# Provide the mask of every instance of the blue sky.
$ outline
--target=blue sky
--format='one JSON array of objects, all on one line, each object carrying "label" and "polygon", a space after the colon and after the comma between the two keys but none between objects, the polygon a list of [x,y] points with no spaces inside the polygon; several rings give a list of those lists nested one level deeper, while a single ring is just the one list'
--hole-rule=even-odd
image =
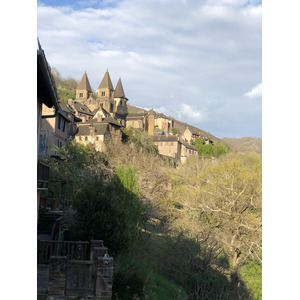
[{"label": "blue sky", "polygon": [[209,132],[218,137],[239,137],[246,136],[261,137],[262,66],[261,53],[262,46],[261,19],[261,1],[233,0],[155,0],[143,1],[139,0],[69,1],[48,1],[40,0],[37,7],[37,33],[50,65],[58,69],[63,77],[70,76],[80,80],[86,70],[93,90],[97,89],[106,70],[108,68],[114,87],[121,76],[125,93],[131,105],[153,109]]}]

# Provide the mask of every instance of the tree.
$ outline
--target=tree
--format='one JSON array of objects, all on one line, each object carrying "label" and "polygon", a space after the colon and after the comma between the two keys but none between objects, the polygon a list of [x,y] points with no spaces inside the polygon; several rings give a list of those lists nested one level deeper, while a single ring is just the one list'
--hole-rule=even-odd
[{"label": "tree", "polygon": [[173,127],[171,130],[173,134],[173,135],[180,134],[181,134],[180,130],[176,129],[178,128]]},{"label": "tree", "polygon": [[[225,161],[226,160],[214,165],[207,165],[203,166],[198,176],[194,177],[186,178],[185,185],[178,190],[177,201],[190,219],[198,220],[198,228],[203,228],[210,229],[215,236],[216,240],[222,242],[224,250],[227,254],[231,262],[233,274],[237,272],[239,262],[250,257],[260,260],[261,242],[261,162],[250,165],[244,165],[236,160]],[[196,226],[194,230],[198,230]]]},{"label": "tree", "polygon": [[[141,219],[141,215],[143,208],[142,204],[137,195],[137,190],[136,172],[129,165],[117,171],[109,183],[105,183],[102,176],[88,179],[82,189],[78,192],[74,201],[73,206],[76,211],[76,223],[72,230],[73,234],[80,240],[103,239],[109,249],[111,254],[118,255],[126,250],[134,243],[139,231],[138,226]],[[120,179],[118,174],[126,175],[126,180],[125,187],[121,180],[124,180],[124,176]]]},{"label": "tree", "polygon": [[47,158],[46,162],[50,167],[50,178],[48,194],[49,197],[61,199],[64,205],[67,206],[69,202],[71,204],[77,193],[88,179],[101,174],[107,176],[113,172],[106,168],[107,162],[103,154],[97,152],[92,145],[83,145],[78,143],[73,140],[69,142],[66,146],[60,147],[54,147],[60,159],[52,158]]}]

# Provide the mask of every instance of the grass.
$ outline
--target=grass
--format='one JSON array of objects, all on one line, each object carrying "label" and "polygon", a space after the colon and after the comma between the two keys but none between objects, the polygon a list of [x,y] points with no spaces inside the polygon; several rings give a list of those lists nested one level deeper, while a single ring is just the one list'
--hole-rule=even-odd
[{"label": "grass", "polygon": [[240,270],[241,278],[246,286],[247,289],[252,292],[253,300],[261,300],[262,298],[262,265],[251,262],[251,263],[241,266]]}]

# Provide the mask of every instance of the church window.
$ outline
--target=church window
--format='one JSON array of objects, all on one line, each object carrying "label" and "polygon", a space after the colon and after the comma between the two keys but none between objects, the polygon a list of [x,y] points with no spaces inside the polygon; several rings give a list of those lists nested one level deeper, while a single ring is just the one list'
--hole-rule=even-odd
[{"label": "church window", "polygon": [[111,102],[110,107],[110,112],[113,112],[113,104]]}]

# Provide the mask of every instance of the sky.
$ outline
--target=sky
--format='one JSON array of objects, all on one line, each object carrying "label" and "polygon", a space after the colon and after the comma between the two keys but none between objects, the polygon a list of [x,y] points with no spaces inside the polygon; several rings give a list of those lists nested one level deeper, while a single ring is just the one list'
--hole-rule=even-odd
[{"label": "sky", "polygon": [[160,112],[209,132],[219,138],[249,136],[262,138],[262,8],[261,1],[249,0],[137,0],[70,1],[39,0],[37,6],[37,35],[51,67],[55,67],[64,78],[71,77],[80,80],[86,70],[92,88],[96,91],[107,69],[110,74],[114,88],[120,76],[122,81],[125,94],[129,100],[128,104]]}]

